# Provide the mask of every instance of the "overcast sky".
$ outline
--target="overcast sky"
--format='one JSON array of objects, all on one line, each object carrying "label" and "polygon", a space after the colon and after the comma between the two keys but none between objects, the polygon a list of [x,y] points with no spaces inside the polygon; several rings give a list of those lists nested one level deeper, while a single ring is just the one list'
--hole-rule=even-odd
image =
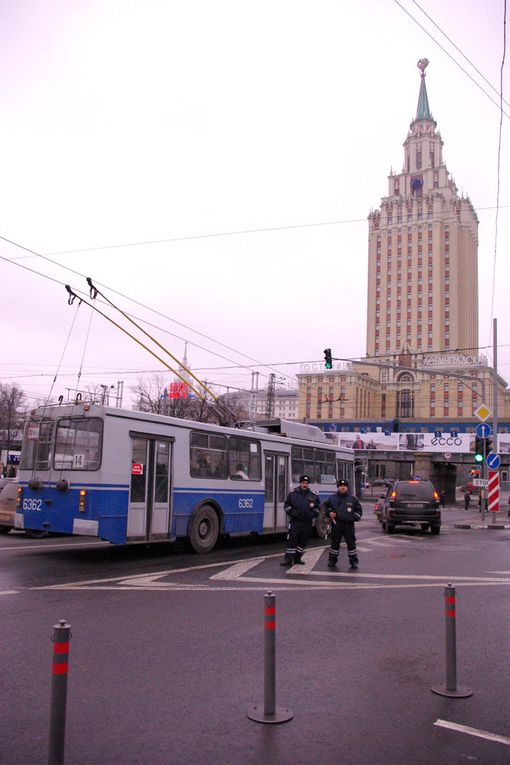
[{"label": "overcast sky", "polygon": [[[492,315],[498,318],[500,372],[510,381],[509,262],[510,243],[509,118],[503,117],[497,250],[495,259],[499,97],[420,10],[420,6],[498,91],[503,49],[503,0],[364,0],[261,0],[249,3],[242,0],[4,0],[0,5],[0,236],[54,260],[59,266],[0,239],[0,294],[3,322],[0,362],[0,383],[18,383],[31,397],[46,398],[58,369],[53,395],[75,386],[81,369],[81,387],[124,380],[125,390],[162,366],[134,342],[85,306],[68,306],[64,283],[88,295],[84,276],[91,276],[111,299],[136,317],[149,321],[156,336],[175,356],[182,357],[186,338],[191,367],[211,383],[250,387],[252,365],[259,363],[261,387],[272,370],[290,385],[301,361],[320,360],[327,345],[337,357],[360,357],[366,352],[366,322],[368,214],[386,193],[389,170],[402,170],[403,143],[416,110],[419,87],[418,59],[428,57],[427,84],[430,107],[444,141],[444,159],[461,192],[469,196],[479,215],[480,347],[491,344]],[[439,46],[438,41],[492,97],[494,104]],[[509,50],[502,94],[510,102]],[[408,14],[430,31],[434,41]]]}]

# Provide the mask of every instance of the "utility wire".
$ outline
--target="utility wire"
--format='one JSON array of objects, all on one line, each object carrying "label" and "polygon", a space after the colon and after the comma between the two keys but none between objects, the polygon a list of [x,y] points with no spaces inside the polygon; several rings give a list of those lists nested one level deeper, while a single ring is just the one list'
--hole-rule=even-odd
[{"label": "utility wire", "polygon": [[492,337],[494,309],[496,271],[498,236],[499,203],[500,193],[501,159],[502,133],[503,111],[503,74],[506,55],[506,18],[507,0],[504,0],[503,15],[503,50],[500,71],[500,100],[501,98],[499,129],[497,157],[497,182],[496,205],[495,224],[494,249],[491,306],[491,313],[489,333],[489,337]]},{"label": "utility wire", "polygon": [[[461,55],[494,92],[499,96],[501,96],[500,90],[493,86],[492,84],[470,59],[455,43],[434,20],[419,4],[416,0],[412,0],[412,1],[426,17]],[[503,99],[502,99],[505,104],[510,107],[510,103]]]},{"label": "utility wire", "polygon": [[[104,284],[97,282],[100,285],[109,289],[114,293],[145,309],[150,311],[216,344],[242,356],[264,367],[263,363],[231,347],[160,312]],[[0,235],[0,239],[35,256],[47,261],[81,277],[86,278],[83,274],[77,271],[12,240]],[[24,265],[15,260],[0,255],[0,259],[22,268],[62,286],[65,286],[65,283],[41,273],[34,269]],[[206,352],[228,361],[234,362],[230,359],[195,342],[188,340],[190,344]],[[185,339],[178,336],[166,330],[138,317],[134,317],[139,321],[143,321],[147,325],[174,336],[184,341]],[[79,290],[75,290],[81,295],[86,294]],[[281,374],[280,370],[273,369],[277,374]]]},{"label": "utility wire", "polygon": [[503,111],[501,106],[471,75],[441,44],[398,0],[393,0],[422,30],[429,37],[433,40],[436,44],[466,75],[486,96],[493,103],[500,109],[501,108],[503,114],[508,118],[510,115]]},{"label": "utility wire", "polygon": [[[69,267],[51,260],[49,256],[76,254],[106,250],[132,247],[147,246],[155,244],[160,244],[190,241],[200,239],[210,239],[222,237],[239,236],[257,233],[265,233],[350,224],[367,222],[367,216],[363,218],[338,220],[289,225],[283,226],[265,227],[182,236],[155,240],[144,240],[113,244],[59,251],[49,251],[45,255],[35,252],[4,237],[0,238],[27,251],[29,255],[10,259],[14,261],[20,260],[33,256],[45,258],[49,261],[78,275],[83,276],[78,272],[74,271]],[[474,207],[475,213],[493,210],[495,206]],[[442,218],[441,214],[435,214],[430,218],[426,218],[429,222]],[[510,205],[500,205],[500,209],[508,208]]]}]

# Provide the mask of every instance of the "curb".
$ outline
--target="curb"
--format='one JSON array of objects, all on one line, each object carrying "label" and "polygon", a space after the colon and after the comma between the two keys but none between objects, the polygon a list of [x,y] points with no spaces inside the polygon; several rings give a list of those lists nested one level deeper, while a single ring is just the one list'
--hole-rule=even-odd
[{"label": "curb", "polygon": [[480,524],[458,523],[454,523],[454,528],[465,529],[492,529],[499,530],[510,529],[510,524]]}]

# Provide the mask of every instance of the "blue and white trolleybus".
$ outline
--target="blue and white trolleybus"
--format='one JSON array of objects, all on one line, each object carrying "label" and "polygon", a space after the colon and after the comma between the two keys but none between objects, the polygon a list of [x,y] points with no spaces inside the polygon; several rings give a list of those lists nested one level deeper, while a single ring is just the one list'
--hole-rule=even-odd
[{"label": "blue and white trolleybus", "polygon": [[19,475],[20,485],[15,527],[94,537],[119,544],[188,538],[196,553],[206,553],[212,549],[221,535],[286,531],[287,521],[283,508],[286,494],[304,472],[311,476],[311,488],[326,497],[334,491],[337,478],[354,479],[354,451],[329,443],[320,429],[301,423],[279,420],[242,427],[225,427],[79,401],[72,404],[39,408],[33,411],[25,427]]}]

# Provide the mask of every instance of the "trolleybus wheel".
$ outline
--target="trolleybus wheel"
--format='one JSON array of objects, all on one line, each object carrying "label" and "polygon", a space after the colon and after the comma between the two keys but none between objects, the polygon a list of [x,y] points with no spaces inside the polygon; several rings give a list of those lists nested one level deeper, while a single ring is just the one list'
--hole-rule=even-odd
[{"label": "trolleybus wheel", "polygon": [[43,530],[26,530],[25,533],[26,536],[33,539],[37,539],[44,538],[48,536],[48,532]]},{"label": "trolleybus wheel", "polygon": [[219,533],[219,521],[216,512],[209,505],[204,505],[194,514],[191,520],[189,531],[189,541],[194,551],[200,554],[208,552],[213,549],[218,539]]},{"label": "trolleybus wheel", "polygon": [[321,509],[319,516],[315,520],[315,526],[316,534],[320,539],[325,540],[328,529],[329,524],[329,520],[324,511]]}]

